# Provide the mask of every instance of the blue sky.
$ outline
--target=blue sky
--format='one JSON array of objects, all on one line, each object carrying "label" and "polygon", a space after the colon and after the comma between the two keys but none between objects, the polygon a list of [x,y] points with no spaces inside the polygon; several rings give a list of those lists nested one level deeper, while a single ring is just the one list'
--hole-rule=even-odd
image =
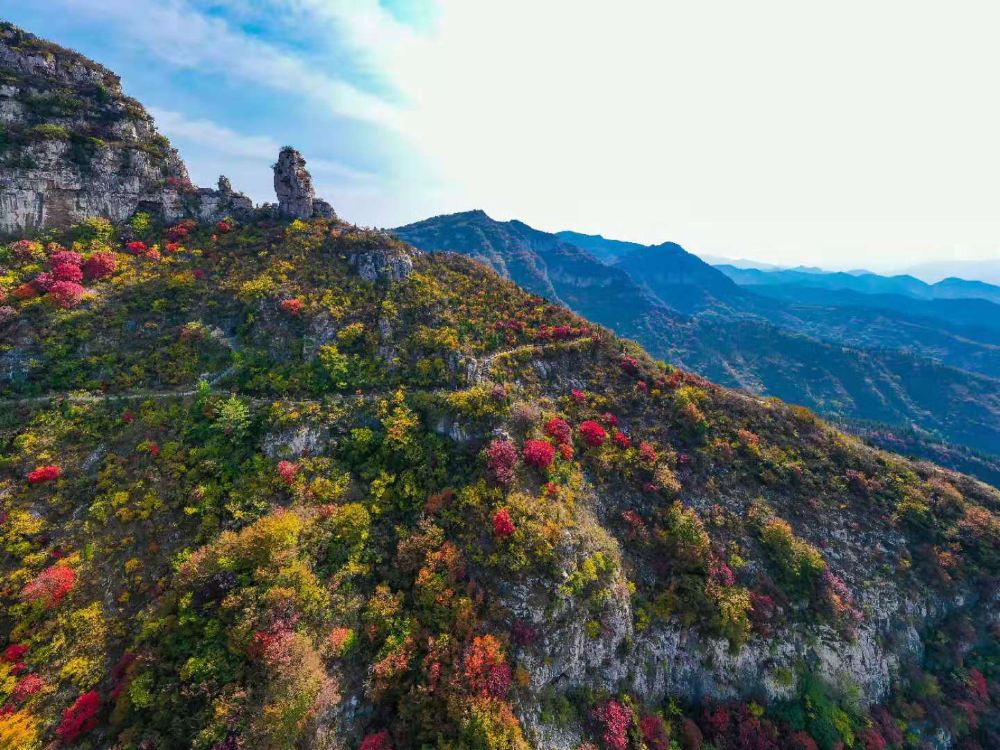
[{"label": "blue sky", "polygon": [[79,50],[121,74],[125,90],[144,103],[184,157],[196,183],[210,186],[221,172],[260,202],[271,198],[270,166],[280,145],[293,144],[305,154],[319,191],[346,218],[366,225],[393,226],[440,213],[481,208],[499,220],[516,217],[545,230],[571,229],[644,242],[674,240],[699,253],[835,268],[897,269],[923,260],[1000,257],[1000,107],[992,93],[1000,52],[992,37],[1000,16],[994,3],[917,4],[904,0],[847,0],[832,6],[781,0],[694,3],[675,0],[297,0],[33,0],[6,7],[4,16],[33,32]]}]

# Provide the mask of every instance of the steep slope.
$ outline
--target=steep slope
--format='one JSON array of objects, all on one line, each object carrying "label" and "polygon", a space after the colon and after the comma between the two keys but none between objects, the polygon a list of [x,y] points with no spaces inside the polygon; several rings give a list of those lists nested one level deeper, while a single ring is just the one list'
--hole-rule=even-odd
[{"label": "steep slope", "polygon": [[[587,267],[588,295],[571,300],[554,290],[572,309],[643,344],[653,354],[719,382],[798,403],[842,419],[878,421],[919,430],[933,438],[1000,455],[1000,380],[942,365],[936,357],[992,375],[997,373],[997,346],[988,339],[980,342],[967,329],[925,325],[884,312],[861,309],[846,314],[810,306],[787,306],[740,289],[720,273],[676,245],[666,244],[653,248],[590,237],[590,243],[621,259],[607,267],[592,258]],[[545,252],[533,248],[567,247],[558,237],[527,228],[519,222],[494,222],[482,212],[430,219],[392,232],[423,250],[445,249],[488,260],[494,268],[537,293],[547,294],[535,275],[523,271],[545,266]],[[675,316],[670,326],[634,324],[626,328],[607,313],[623,308],[639,312],[650,298],[693,314],[687,318]],[[619,294],[609,306],[602,292],[627,269],[633,282],[632,303]],[[890,344],[907,350],[891,351]]]},{"label": "steep slope", "polygon": [[659,331],[666,335],[682,321],[676,312],[644,290],[624,272],[607,266],[585,251],[550,234],[536,230],[519,221],[497,222],[480,210],[432,218],[393,230],[393,234],[425,251],[459,251],[484,263],[529,291],[566,306],[583,316],[613,328],[625,336],[639,337],[642,332]]},{"label": "steep slope", "polygon": [[30,284],[42,265],[80,264],[88,270],[85,297],[16,294],[0,333],[42,363],[29,379],[0,383],[0,544],[0,638],[7,643],[0,669],[0,737],[28,749],[54,738],[98,746],[177,748],[572,748],[594,740],[609,748],[696,747],[703,736],[716,747],[915,746],[934,737],[989,745],[997,740],[996,576],[1000,570],[1000,494],[973,480],[876,451],[829,428],[805,410],[732,392],[652,360],[639,349],[453,254],[420,254],[388,237],[331,220],[277,221],[266,217],[238,226],[150,226],[143,217],[119,229],[97,221],[47,238],[54,244],[14,243],[0,257],[5,280]]}]

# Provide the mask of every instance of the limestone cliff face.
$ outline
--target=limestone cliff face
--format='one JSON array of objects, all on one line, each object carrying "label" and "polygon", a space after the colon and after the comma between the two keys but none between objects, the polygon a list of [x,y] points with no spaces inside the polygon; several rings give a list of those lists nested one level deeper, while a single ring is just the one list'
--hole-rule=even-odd
[{"label": "limestone cliff face", "polygon": [[194,188],[182,161],[165,137],[158,133],[151,117],[139,103],[123,94],[118,75],[76,53],[40,39],[9,24],[0,24],[0,234],[21,233],[67,225],[95,215],[118,221],[126,219],[137,210],[146,210],[168,222],[187,217],[205,220],[244,214],[254,209],[250,199],[233,191],[225,179],[217,190]]}]

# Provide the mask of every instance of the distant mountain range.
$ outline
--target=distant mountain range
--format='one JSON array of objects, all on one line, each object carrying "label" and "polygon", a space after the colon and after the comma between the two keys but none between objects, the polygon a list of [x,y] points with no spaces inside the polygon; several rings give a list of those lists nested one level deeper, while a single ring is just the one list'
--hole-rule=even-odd
[{"label": "distant mountain range", "polygon": [[895,294],[925,300],[956,299],[984,299],[1000,304],[1000,286],[978,281],[972,281],[951,277],[929,284],[911,275],[885,276],[869,273],[826,272],[810,269],[788,269],[766,270],[738,267],[731,265],[714,266],[742,286],[771,285],[796,285],[835,290],[847,290],[869,294]]},{"label": "distant mountain range", "polygon": [[[648,246],[573,232],[545,233],[518,221],[497,222],[480,210],[431,218],[391,231],[422,250],[459,252],[477,259],[526,288],[641,343],[655,355],[720,382],[807,406],[845,423],[866,423],[868,432],[882,436],[905,430],[911,454],[937,456],[941,461],[971,450],[987,456],[980,476],[995,481],[993,456],[1000,456],[1000,296],[992,285],[955,279],[931,285],[914,278],[824,272],[819,269],[775,270],[716,268],[673,242]],[[920,439],[931,445],[954,444],[956,452],[913,448]],[[871,423],[883,425],[885,429],[871,430]],[[976,473],[977,464],[962,466]]]},{"label": "distant mountain range", "polygon": [[930,282],[935,282],[945,278],[954,277],[965,279],[977,279],[988,283],[1000,285],[1000,257],[995,259],[979,260],[931,261],[913,265],[905,269],[904,272]]}]

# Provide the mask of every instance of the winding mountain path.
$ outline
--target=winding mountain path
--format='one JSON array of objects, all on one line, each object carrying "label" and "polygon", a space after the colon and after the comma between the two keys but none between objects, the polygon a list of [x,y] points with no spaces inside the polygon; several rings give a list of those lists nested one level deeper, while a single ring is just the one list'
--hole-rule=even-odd
[{"label": "winding mountain path", "polygon": [[[123,392],[99,394],[65,392],[48,394],[40,396],[0,400],[0,408],[59,402],[82,404],[121,401],[162,400],[195,396],[199,389],[195,387],[186,389],[137,389]],[[491,353],[479,360],[471,355],[464,355],[471,373],[469,386],[482,382],[490,372],[498,359],[522,353],[536,352],[540,355],[548,350],[563,349],[578,340],[572,340],[542,344],[525,344]],[[388,386],[364,391],[350,393],[331,393],[330,396],[338,396],[342,399],[360,401],[386,396],[396,391],[397,387]],[[205,379],[213,394],[234,393],[217,386],[235,372],[235,366],[231,366]],[[323,399],[301,399],[295,400],[278,398],[249,398],[253,402],[258,403],[278,401],[292,405],[305,405],[317,403]],[[454,388],[408,388],[408,392],[423,392],[439,394],[454,392]]]}]

